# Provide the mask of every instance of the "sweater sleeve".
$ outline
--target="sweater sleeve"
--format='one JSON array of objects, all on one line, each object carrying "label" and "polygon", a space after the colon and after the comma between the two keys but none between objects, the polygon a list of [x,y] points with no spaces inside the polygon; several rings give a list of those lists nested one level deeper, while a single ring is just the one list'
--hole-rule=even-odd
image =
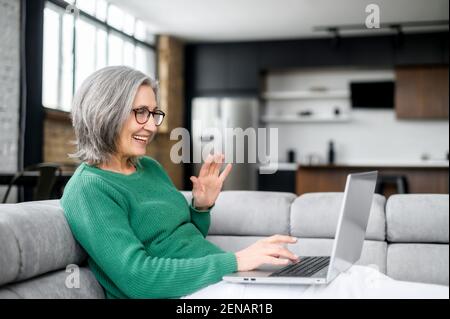
[{"label": "sweater sleeve", "polygon": [[94,176],[85,176],[76,181],[61,200],[64,211],[70,227],[75,237],[91,258],[125,295],[131,298],[170,298],[184,296],[221,280],[222,276],[237,271],[237,262],[234,254],[229,252],[210,255],[198,258],[175,259],[158,257],[149,255],[140,241],[135,235],[129,223],[127,213],[127,204],[118,192],[104,181]]},{"label": "sweater sleeve", "polygon": [[193,198],[190,205],[189,206],[191,218],[192,223],[198,228],[205,238],[207,236],[211,221],[211,216],[210,212],[214,205],[210,207],[206,210],[199,210],[194,207],[193,202]]}]

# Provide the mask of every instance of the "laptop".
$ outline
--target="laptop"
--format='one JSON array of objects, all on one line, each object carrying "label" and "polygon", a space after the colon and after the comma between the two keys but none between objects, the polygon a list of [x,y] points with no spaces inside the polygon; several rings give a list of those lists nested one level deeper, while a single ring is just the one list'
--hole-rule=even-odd
[{"label": "laptop", "polygon": [[[252,271],[238,272],[222,277],[226,281],[236,283],[263,284],[328,284],[337,277],[340,273],[345,271],[360,259],[374,193],[377,179],[378,171],[358,173],[348,175],[343,199],[331,256],[308,256],[300,257],[299,261],[286,266],[282,266],[264,265]],[[301,245],[301,238],[299,242]]]}]

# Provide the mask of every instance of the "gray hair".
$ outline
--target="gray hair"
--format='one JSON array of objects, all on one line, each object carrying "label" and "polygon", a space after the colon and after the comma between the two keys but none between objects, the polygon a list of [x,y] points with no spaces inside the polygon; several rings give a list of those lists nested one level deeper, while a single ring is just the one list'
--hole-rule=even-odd
[{"label": "gray hair", "polygon": [[[101,164],[109,161],[111,157],[117,150],[117,140],[120,132],[125,122],[131,113],[135,96],[139,87],[145,84],[151,86],[158,102],[158,83],[140,71],[124,66],[113,66],[100,69],[89,76],[81,85],[73,98],[71,116],[76,138],[74,142],[78,150],[72,154],[68,154],[70,158],[75,158],[93,165]],[[129,158],[131,163],[137,164],[137,158]]]}]

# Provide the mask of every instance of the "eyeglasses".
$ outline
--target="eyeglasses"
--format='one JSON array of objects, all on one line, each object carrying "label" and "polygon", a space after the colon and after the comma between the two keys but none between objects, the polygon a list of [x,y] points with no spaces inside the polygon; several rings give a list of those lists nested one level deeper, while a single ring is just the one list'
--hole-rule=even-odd
[{"label": "eyeglasses", "polygon": [[147,123],[151,115],[153,116],[155,123],[156,126],[160,126],[162,123],[165,116],[164,112],[160,110],[153,111],[149,111],[146,107],[141,107],[139,108],[133,109],[134,114],[135,112],[135,117],[136,121],[140,124],[144,124]]}]

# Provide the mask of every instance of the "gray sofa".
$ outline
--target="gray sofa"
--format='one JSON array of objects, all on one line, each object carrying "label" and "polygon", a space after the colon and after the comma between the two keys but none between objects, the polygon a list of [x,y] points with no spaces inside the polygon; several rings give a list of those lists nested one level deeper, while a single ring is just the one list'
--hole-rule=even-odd
[{"label": "gray sofa", "polygon": [[[74,239],[57,200],[0,205],[0,298],[104,298],[104,291],[86,265],[86,254]],[[410,195],[392,195],[387,201],[383,196],[375,195],[362,254],[359,264],[375,266],[382,272],[395,279],[449,285],[449,195]],[[212,223],[207,239],[228,251],[236,251],[249,245],[258,239],[275,234],[290,234],[299,238],[298,243],[289,247],[298,255],[330,255],[343,193],[310,193],[298,197],[292,193],[249,191],[224,191],[220,195],[212,212]],[[65,283],[72,273],[70,264],[79,265],[79,288],[70,288]],[[182,192],[189,202],[191,197],[190,192]]]}]

